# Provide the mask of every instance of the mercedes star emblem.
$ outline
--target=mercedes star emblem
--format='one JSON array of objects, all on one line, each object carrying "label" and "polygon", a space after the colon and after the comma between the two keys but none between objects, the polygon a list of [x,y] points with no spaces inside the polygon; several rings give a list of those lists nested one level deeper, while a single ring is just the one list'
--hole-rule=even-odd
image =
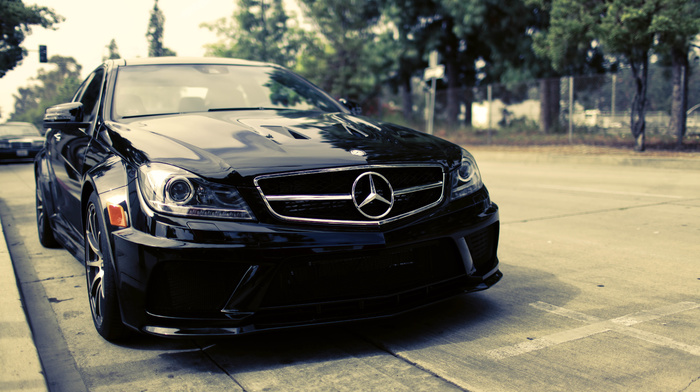
[{"label": "mercedes star emblem", "polygon": [[381,219],[389,214],[394,204],[394,192],[388,180],[381,174],[374,172],[366,172],[357,177],[352,186],[352,199],[354,204],[360,213],[366,217],[372,219]]}]

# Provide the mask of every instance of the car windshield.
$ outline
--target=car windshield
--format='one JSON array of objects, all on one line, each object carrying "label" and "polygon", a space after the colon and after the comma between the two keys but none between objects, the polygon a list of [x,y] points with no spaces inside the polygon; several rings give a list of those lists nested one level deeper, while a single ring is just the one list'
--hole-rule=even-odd
[{"label": "car windshield", "polygon": [[122,118],[194,112],[240,110],[317,110],[327,112],[337,112],[342,110],[333,99],[303,79],[288,71],[271,66],[185,64],[183,65],[145,65],[122,67],[118,72],[112,109],[115,118]]},{"label": "car windshield", "polygon": [[34,125],[30,124],[2,124],[0,127],[0,137],[19,136],[42,136],[38,130]]}]

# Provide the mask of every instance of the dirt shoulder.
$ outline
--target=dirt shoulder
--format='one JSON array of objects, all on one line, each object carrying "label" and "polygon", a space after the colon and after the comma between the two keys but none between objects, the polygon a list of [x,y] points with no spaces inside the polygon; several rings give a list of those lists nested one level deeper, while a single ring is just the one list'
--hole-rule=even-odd
[{"label": "dirt shoulder", "polygon": [[700,171],[700,152],[685,152],[652,150],[644,152],[635,152],[630,149],[603,146],[573,145],[520,146],[488,145],[472,145],[465,143],[459,143],[470,151],[476,158],[478,162],[487,161],[507,161],[511,162],[586,165],[631,166],[680,170],[691,170]]},{"label": "dirt shoulder", "polygon": [[636,152],[629,148],[610,147],[606,146],[574,145],[526,145],[522,146],[504,145],[474,145],[464,144],[469,150],[489,152],[516,153],[544,154],[555,155],[586,156],[611,156],[637,158],[687,159],[700,161],[700,152],[673,151],[671,150],[649,150],[642,152]]}]

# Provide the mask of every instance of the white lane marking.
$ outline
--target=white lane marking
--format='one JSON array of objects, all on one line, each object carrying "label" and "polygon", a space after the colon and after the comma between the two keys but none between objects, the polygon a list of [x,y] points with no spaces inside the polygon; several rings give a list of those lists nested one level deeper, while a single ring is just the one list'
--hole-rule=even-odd
[{"label": "white lane marking", "polygon": [[700,356],[700,346],[695,346],[675,341],[669,338],[652,333],[631,328],[631,326],[642,322],[654,320],[662,317],[694,309],[700,308],[700,304],[692,302],[683,302],[662,307],[647,311],[643,311],[609,320],[604,320],[581,313],[538,301],[529,305],[535,308],[576,320],[589,323],[589,325],[548,335],[511,346],[507,346],[488,351],[486,355],[495,360],[500,360],[553,346],[559,344],[581,339],[609,331],[613,331],[662,346],[686,352],[696,356]]},{"label": "white lane marking", "polygon": [[643,322],[657,319],[666,316],[694,309],[700,307],[700,304],[692,302],[682,302],[675,304],[669,305],[650,310],[644,311],[610,320],[613,322],[621,325],[628,326]]},{"label": "white lane marking", "polygon": [[589,323],[596,323],[602,320],[594,316],[590,316],[582,313],[570,310],[564,308],[549,304],[544,302],[538,301],[529,305],[541,310],[556,314],[576,320]]},{"label": "white lane marking", "polygon": [[593,193],[609,194],[631,196],[657,197],[661,198],[680,199],[686,198],[682,196],[661,194],[641,193],[637,192],[615,191],[598,189],[577,187],[558,186],[552,185],[534,185],[534,187],[546,189],[566,191],[584,192]]}]

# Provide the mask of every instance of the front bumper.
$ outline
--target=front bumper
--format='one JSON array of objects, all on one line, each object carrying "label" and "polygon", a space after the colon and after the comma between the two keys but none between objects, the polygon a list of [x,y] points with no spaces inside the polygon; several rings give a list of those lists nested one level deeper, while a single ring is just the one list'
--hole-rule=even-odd
[{"label": "front bumper", "polygon": [[475,195],[470,203],[387,228],[370,230],[306,225],[286,226],[245,223],[189,221],[179,225],[158,223],[155,236],[130,228],[112,233],[123,321],[135,329],[161,336],[193,336],[232,335],[256,331],[391,316],[463,293],[487,289],[501,279],[496,252],[499,233],[498,207],[491,203],[484,188],[482,196]]},{"label": "front bumper", "polygon": [[33,147],[29,147],[25,148],[0,148],[0,159],[25,159],[34,158],[42,148]]}]

